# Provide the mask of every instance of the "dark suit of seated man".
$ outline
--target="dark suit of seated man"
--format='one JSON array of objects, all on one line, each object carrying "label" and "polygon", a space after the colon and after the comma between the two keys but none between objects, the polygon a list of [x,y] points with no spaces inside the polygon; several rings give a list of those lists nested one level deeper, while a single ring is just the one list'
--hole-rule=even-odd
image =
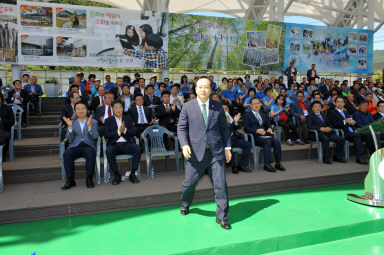
[{"label": "dark suit of seated man", "polygon": [[70,119],[70,120],[74,120],[76,116],[75,114],[74,107],[76,103],[81,101],[81,99],[78,93],[70,91],[68,95],[69,99],[70,99],[70,103],[63,106],[61,113],[61,122],[62,128],[61,141],[64,140],[67,132],[67,126],[65,120],[64,122],[64,117]]},{"label": "dark suit of seated man", "polygon": [[105,104],[105,106],[99,106],[96,110],[95,114],[95,118],[98,122],[98,131],[101,138],[103,135],[104,123],[107,118],[113,116],[113,111],[111,105],[111,104],[114,99],[114,94],[110,92],[106,94],[104,102]]},{"label": "dark suit of seated man", "polygon": [[118,170],[115,156],[123,154],[129,154],[133,156],[132,163],[132,167],[129,179],[133,183],[138,183],[139,181],[134,172],[138,169],[138,164],[140,163],[141,149],[139,145],[135,144],[133,138],[136,133],[136,129],[133,125],[133,122],[129,115],[123,115],[123,105],[120,100],[116,100],[112,103],[112,107],[114,115],[110,117],[105,120],[104,129],[104,136],[108,141],[106,152],[107,156],[108,163],[110,168],[114,174],[114,179],[112,182],[113,185],[118,185],[121,181],[121,176]]},{"label": "dark suit of seated man", "polygon": [[229,113],[230,110],[228,105],[227,104],[223,104],[223,108],[225,113],[227,122],[229,126],[229,129],[231,133],[231,138],[232,148],[238,147],[237,148],[242,148],[242,153],[241,158],[238,164],[235,161],[233,156],[231,160],[232,172],[234,174],[238,174],[239,170],[245,172],[251,172],[251,171],[248,166],[249,164],[250,153],[252,148],[252,144],[249,142],[244,140],[243,138],[236,134],[236,130],[240,129],[239,120],[241,116],[241,113],[239,113],[232,118]]},{"label": "dark suit of seated man", "polygon": [[104,100],[105,94],[105,88],[103,86],[99,86],[97,92],[98,90],[98,96],[93,97],[91,101],[90,108],[91,111],[96,111],[96,109],[100,106],[105,106]]},{"label": "dark suit of seated man", "polygon": [[154,95],[154,89],[153,85],[148,85],[146,88],[146,95],[144,97],[144,105],[148,107],[160,105],[161,103],[161,101],[159,97]]},{"label": "dark suit of seated man", "polygon": [[[322,108],[322,104],[318,101],[314,101],[310,106],[312,111],[310,115],[307,118],[307,128],[318,131],[319,139],[322,143],[323,157],[323,162],[327,164],[333,164],[330,160],[329,146],[329,142],[332,141],[336,144],[335,156],[333,159],[334,161],[342,163],[346,163],[347,162],[344,157],[345,154],[344,151],[345,138],[336,134],[332,132],[332,128],[330,126],[327,116],[323,113],[321,113]],[[312,140],[315,140],[315,135],[311,134],[310,136]]]},{"label": "dark suit of seated man", "polygon": [[131,106],[128,112],[128,114],[133,121],[133,122],[137,130],[136,135],[139,139],[141,134],[147,127],[155,122],[154,118],[152,116],[152,110],[148,108],[143,106],[144,100],[142,95],[140,94],[139,94],[135,96],[135,104]]},{"label": "dark suit of seated man", "polygon": [[[76,84],[72,84],[71,86],[70,84],[70,88],[67,94],[69,95],[69,91],[70,92],[77,92],[79,95],[81,100],[87,107],[88,109],[89,105],[88,102],[89,96],[87,91],[85,90],[87,89],[80,88],[80,86]],[[66,99],[65,103],[70,103],[70,101],[69,96]]]},{"label": "dark suit of seated man", "polygon": [[29,102],[33,104],[35,112],[38,112],[38,115],[40,115],[39,111],[42,109],[39,109],[39,97],[43,95],[43,91],[40,85],[38,84],[37,83],[37,78],[34,76],[33,75],[30,79],[30,84],[25,85],[24,88],[28,93],[29,95]]},{"label": "dark suit of seated man", "polygon": [[64,166],[67,178],[65,185],[61,188],[64,190],[70,189],[71,187],[76,186],[74,179],[74,160],[83,156],[86,160],[86,165],[85,163],[87,173],[86,186],[89,188],[94,188],[93,177],[96,161],[96,145],[98,137],[97,121],[92,119],[93,116],[87,117],[88,110],[86,105],[82,102],[77,102],[75,106],[76,119],[72,120],[65,117],[63,118],[68,127],[66,138],[70,143],[63,156]]},{"label": "dark suit of seated man", "polygon": [[14,116],[12,108],[4,103],[3,93],[0,93],[0,145],[4,145],[3,150],[3,155],[2,159],[4,163],[5,162],[9,146],[9,143],[11,135],[11,129],[15,122]]},{"label": "dark suit of seated man", "polygon": [[[279,141],[273,137],[273,132],[271,128],[270,118],[265,113],[260,111],[262,104],[258,98],[252,98],[250,104],[251,102],[251,111],[246,113],[243,121],[244,129],[247,133],[253,134],[256,147],[257,146],[264,147],[264,170],[271,172],[276,172],[276,169],[283,171],[286,170],[281,163],[281,145]],[[272,156],[272,146],[274,150],[275,163],[276,161],[275,167],[272,167],[271,163],[273,162]]]},{"label": "dark suit of seated man", "polygon": [[22,88],[22,84],[20,80],[15,80],[14,82],[13,80],[14,89],[13,89],[8,92],[7,103],[10,104],[15,104],[19,106],[23,109],[22,118],[22,126],[26,128],[26,118],[27,106],[29,98],[28,93],[25,89]]},{"label": "dark suit of seated man", "polygon": [[177,124],[180,113],[180,111],[176,106],[175,104],[170,104],[170,93],[166,90],[164,90],[161,95],[163,103],[156,107],[155,113],[157,118],[159,119],[159,125],[160,125],[166,128],[170,131],[176,133],[177,131]]}]

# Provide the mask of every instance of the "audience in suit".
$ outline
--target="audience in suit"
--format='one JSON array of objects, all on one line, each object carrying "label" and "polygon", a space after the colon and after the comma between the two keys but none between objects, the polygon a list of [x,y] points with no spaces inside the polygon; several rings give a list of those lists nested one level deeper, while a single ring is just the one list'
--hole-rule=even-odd
[{"label": "audience in suit", "polygon": [[290,62],[289,67],[286,68],[284,72],[285,76],[286,75],[288,79],[288,90],[291,86],[292,82],[292,77],[297,75],[297,70],[294,66],[295,63],[294,62]]},{"label": "audience in suit", "polygon": [[147,127],[155,122],[155,120],[152,116],[152,110],[148,108],[143,105],[144,101],[143,96],[139,94],[135,96],[135,104],[131,106],[131,107],[128,112],[128,114],[133,122],[136,129],[137,130],[136,135],[139,139],[141,134]]},{"label": "audience in suit", "polygon": [[315,80],[316,78],[320,78],[317,74],[317,72],[315,68],[316,66],[317,65],[313,64],[311,66],[311,70],[310,68],[307,72],[307,81],[310,82],[311,80]]},{"label": "audience in suit", "polygon": [[[84,103],[87,107],[87,108],[89,107],[88,102],[89,95],[88,94],[85,89],[80,89],[78,85],[74,84],[73,86],[72,84],[68,93],[68,95],[66,99],[66,103],[68,104],[70,103],[69,92],[73,92],[78,93],[80,97],[80,101]],[[80,91],[82,91],[83,90],[82,94]]]},{"label": "audience in suit", "polygon": [[90,109],[92,111],[96,111],[96,109],[100,106],[105,106],[104,98],[105,96],[105,88],[103,86],[99,86],[97,92],[98,90],[98,96],[93,97],[91,102]]},{"label": "audience in suit", "polygon": [[180,113],[180,110],[174,104],[170,104],[170,93],[166,90],[164,90],[161,95],[161,96],[163,103],[157,106],[155,110],[156,118],[160,119],[159,120],[159,125],[160,125],[166,128],[170,131],[176,133],[177,131],[177,124]]},{"label": "audience in suit", "polygon": [[119,100],[122,101],[124,110],[124,114],[128,114],[128,112],[131,106],[134,102],[134,96],[130,94],[130,89],[128,85],[123,85],[122,90],[123,94],[117,99],[121,99]]},{"label": "audience in suit", "polygon": [[[256,146],[263,147],[264,151],[264,170],[271,172],[276,172],[276,169],[283,171],[286,169],[281,163],[281,146],[280,141],[273,137],[273,133],[271,125],[270,120],[266,113],[260,111],[262,104],[258,98],[254,98],[250,100],[251,106],[251,111],[247,112],[245,115],[243,123],[244,125],[244,129],[247,133],[251,133],[254,137],[254,141]],[[270,164],[273,162],[272,155],[272,148],[273,146],[275,162],[276,162],[275,167]]]},{"label": "audience in suit", "polygon": [[22,118],[22,126],[26,128],[26,116],[28,100],[28,92],[24,89],[22,88],[22,84],[20,80],[15,80],[14,82],[13,80],[14,89],[13,89],[8,92],[7,103],[10,104],[15,104],[19,106],[23,109]]},{"label": "audience in suit", "polygon": [[86,105],[82,102],[75,103],[74,109],[77,117],[73,120],[65,117],[63,118],[68,128],[66,138],[70,143],[63,156],[64,166],[67,179],[65,184],[61,189],[66,190],[76,185],[74,178],[74,160],[80,157],[86,158],[86,163],[85,165],[87,173],[86,184],[87,188],[94,188],[93,178],[96,161],[96,144],[98,137],[97,121],[92,119],[93,116],[87,117],[88,110]]},{"label": "audience in suit", "polygon": [[[311,105],[312,112],[307,119],[307,128],[311,130],[316,130],[318,133],[318,137],[322,144],[323,156],[323,162],[327,164],[332,164],[330,157],[329,146],[330,140],[336,144],[335,155],[333,158],[333,161],[343,163],[347,162],[344,157],[345,153],[344,149],[345,139],[341,136],[337,135],[332,129],[330,125],[328,120],[327,115],[321,112],[322,106],[321,102],[314,101]],[[315,135],[313,132],[310,136],[312,140],[315,140]]]},{"label": "audience in suit", "polygon": [[13,111],[11,107],[5,104],[3,95],[4,94],[0,93],[0,145],[4,145],[3,150],[3,159],[2,157],[3,162],[5,162],[8,151],[10,138],[11,136],[11,129],[15,122]]},{"label": "audience in suit", "polygon": [[64,104],[64,105],[61,112],[61,121],[62,129],[61,140],[64,140],[67,132],[67,126],[65,120],[64,122],[64,118],[67,118],[71,120],[74,120],[76,116],[75,114],[74,107],[76,103],[81,101],[81,99],[78,93],[76,92],[70,91],[68,95],[70,102],[69,104]]},{"label": "audience in suit", "polygon": [[361,104],[359,103],[366,101],[365,95],[366,93],[366,88],[364,87],[360,87],[359,90],[359,94],[357,94],[355,101],[356,101],[359,106]]},{"label": "audience in suit", "polygon": [[120,98],[120,97],[123,93],[122,89],[123,85],[123,78],[121,77],[117,77],[116,81],[115,86],[110,89],[109,93],[113,93],[114,94],[114,98]]},{"label": "audience in suit", "polygon": [[380,119],[384,117],[384,101],[379,101],[377,104],[377,110],[378,110],[373,116],[375,120]]},{"label": "audience in suit", "polygon": [[[140,162],[141,154],[141,150],[140,146],[135,143],[133,138],[137,132],[132,120],[129,115],[123,115],[123,104],[120,100],[116,100],[112,103],[113,115],[105,120],[104,129],[104,136],[107,140],[107,145],[106,152],[107,156],[108,164],[110,168],[114,174],[114,178],[111,185],[117,185],[121,182],[121,178],[116,161],[116,156],[123,154],[128,154],[132,155],[132,167],[131,172],[129,176],[129,181],[133,183],[140,183],[135,173],[138,168]],[[142,96],[140,95],[136,98],[140,97],[142,101]]]},{"label": "audience in suit", "polygon": [[33,106],[33,110],[39,114],[37,115],[41,115],[40,112],[41,109],[39,109],[39,97],[43,95],[43,91],[40,85],[38,84],[37,83],[37,78],[34,76],[33,75],[30,79],[30,83],[24,86],[24,89],[28,92],[29,98],[29,102],[31,102]]},{"label": "audience in suit", "polygon": [[154,89],[153,85],[148,85],[146,88],[146,95],[144,97],[144,105],[148,107],[154,106],[152,107],[155,108],[156,106],[161,104],[161,101],[159,97],[155,95],[154,94]]},{"label": "audience in suit", "polygon": [[290,112],[292,116],[296,118],[296,121],[298,128],[299,141],[298,139],[296,143],[303,144],[305,143],[303,142],[308,140],[308,133],[306,125],[306,119],[310,112],[310,108],[308,104],[302,100],[304,100],[304,93],[299,91],[296,95],[296,99],[297,101],[291,104],[290,107]]},{"label": "audience in suit", "polygon": [[347,102],[345,104],[345,108],[348,112],[351,115],[358,110],[358,104],[356,104],[354,98],[354,94],[351,93],[347,95]]},{"label": "audience in suit", "polygon": [[139,87],[137,88],[135,88],[134,92],[134,96],[139,95],[137,94],[141,94],[144,98],[145,94],[145,80],[144,78],[140,78],[139,81]]},{"label": "audience in suit", "polygon": [[105,106],[99,106],[96,110],[95,114],[95,118],[98,122],[98,132],[101,138],[103,135],[104,123],[107,118],[113,116],[113,113],[111,105],[113,100],[114,100],[114,96],[113,93],[110,92],[105,95],[105,101],[104,99]]}]

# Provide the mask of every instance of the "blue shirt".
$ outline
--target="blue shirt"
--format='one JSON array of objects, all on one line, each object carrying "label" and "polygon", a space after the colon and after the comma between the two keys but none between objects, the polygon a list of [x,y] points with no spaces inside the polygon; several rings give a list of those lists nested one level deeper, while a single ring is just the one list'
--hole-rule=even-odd
[{"label": "blue shirt", "polygon": [[258,92],[256,91],[255,97],[260,99],[261,101],[265,96],[265,94],[261,91]]},{"label": "blue shirt", "polygon": [[212,81],[211,83],[212,87],[212,91],[214,91],[217,85],[216,83]]},{"label": "blue shirt", "polygon": [[80,87],[81,88],[85,89],[86,88],[85,83],[82,79]]},{"label": "blue shirt", "polygon": [[[264,95],[263,102],[267,102],[268,103],[272,100],[272,102],[268,108],[267,106],[267,110],[270,110],[271,109],[273,105],[275,100],[272,99],[270,98],[266,95],[265,97]],[[266,105],[264,104],[263,104],[264,106]]]},{"label": "blue shirt", "polygon": [[236,101],[237,95],[235,91],[234,90],[230,91],[228,90],[224,90],[222,93],[222,97],[224,97],[232,101]]},{"label": "blue shirt", "polygon": [[115,86],[115,83],[111,82],[109,83],[105,83],[105,89],[106,91],[111,89],[111,88]]},{"label": "blue shirt", "polygon": [[233,85],[232,91],[236,91],[234,92],[239,93],[241,92],[241,86],[239,85],[235,85],[234,87]]},{"label": "blue shirt", "polygon": [[253,85],[253,83],[251,81],[247,82],[249,81],[244,81],[244,84],[246,84],[248,89],[252,87]]},{"label": "blue shirt", "polygon": [[[242,100],[242,102],[246,102],[245,101],[249,96],[248,92],[246,95]],[[246,93],[245,92],[242,92],[238,93],[238,96],[242,96]]]},{"label": "blue shirt", "polygon": [[183,84],[185,86],[179,91],[183,93],[188,93],[189,91],[189,84],[188,83],[182,84],[181,82],[180,87],[180,89]]},{"label": "blue shirt", "polygon": [[[273,104],[271,108],[272,111],[277,112],[280,110],[279,106],[277,104]],[[280,113],[274,116],[274,118],[277,118],[278,119],[281,114],[281,111]],[[282,106],[282,111],[285,111],[286,109],[286,107]]]},{"label": "blue shirt", "polygon": [[287,97],[285,98],[286,102],[286,107],[289,107],[293,102],[291,98]]},{"label": "blue shirt", "polygon": [[297,100],[296,101],[296,96],[297,92],[295,90],[292,94],[292,91],[290,90],[288,91],[287,92],[287,97],[290,97],[292,101],[292,102],[296,102]]}]

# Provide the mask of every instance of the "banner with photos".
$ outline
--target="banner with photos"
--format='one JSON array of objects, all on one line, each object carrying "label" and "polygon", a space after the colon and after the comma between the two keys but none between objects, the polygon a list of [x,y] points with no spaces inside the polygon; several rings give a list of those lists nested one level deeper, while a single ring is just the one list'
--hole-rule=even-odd
[{"label": "banner with photos", "polygon": [[290,62],[294,62],[298,71],[306,71],[311,68],[311,64],[316,64],[316,69],[321,72],[344,73],[373,73],[373,34],[371,30],[363,30],[335,27],[330,27],[303,25],[286,23],[286,29],[285,42],[286,40],[284,67],[288,67]]},{"label": "banner with photos", "polygon": [[279,70],[283,67],[285,28],[285,24],[278,22],[271,22],[229,18],[176,14],[169,14],[169,67],[175,68],[198,69],[210,69],[243,70],[257,68],[269,70]]},{"label": "banner with photos", "polygon": [[168,49],[168,34],[167,13],[133,11],[108,8],[98,8],[92,7],[19,1],[18,5],[20,18],[20,26],[19,30],[20,42],[19,62],[23,64],[44,65],[60,65],[110,67],[167,67]]},{"label": "banner with photos", "polygon": [[18,36],[17,13],[17,9],[16,0],[9,0],[5,1],[1,0],[0,3],[0,64],[8,64],[17,63],[18,59],[17,60],[18,50]]}]

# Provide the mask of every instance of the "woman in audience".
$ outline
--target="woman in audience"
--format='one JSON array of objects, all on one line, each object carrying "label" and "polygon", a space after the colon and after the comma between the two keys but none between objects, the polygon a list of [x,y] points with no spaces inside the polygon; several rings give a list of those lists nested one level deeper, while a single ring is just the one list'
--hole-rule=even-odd
[{"label": "woman in audience", "polygon": [[223,79],[222,77],[222,81],[220,87],[221,91],[222,91],[226,90],[227,86],[228,80],[225,76]]},{"label": "woman in audience", "polygon": [[275,101],[275,97],[274,99],[273,94],[272,88],[268,87],[264,90],[265,97],[264,95],[263,102],[263,104],[265,109],[270,110],[272,107]]},{"label": "woman in audience", "polygon": [[85,86],[88,93],[91,93],[92,92],[92,88],[96,86],[95,85],[96,75],[94,74],[90,74],[89,76],[89,80],[87,81],[86,86]]},{"label": "woman in audience", "polygon": [[250,107],[250,103],[251,99],[255,97],[256,91],[254,88],[250,88],[248,91],[248,97],[245,98],[243,105],[244,109],[246,109],[246,111],[249,111]]},{"label": "woman in audience", "polygon": [[180,90],[184,95],[184,93],[188,93],[190,88],[189,89],[188,79],[186,75],[184,75],[181,77],[180,86]]},{"label": "woman in audience", "polygon": [[131,86],[131,79],[128,75],[124,75],[123,78],[123,85],[126,85]]}]

